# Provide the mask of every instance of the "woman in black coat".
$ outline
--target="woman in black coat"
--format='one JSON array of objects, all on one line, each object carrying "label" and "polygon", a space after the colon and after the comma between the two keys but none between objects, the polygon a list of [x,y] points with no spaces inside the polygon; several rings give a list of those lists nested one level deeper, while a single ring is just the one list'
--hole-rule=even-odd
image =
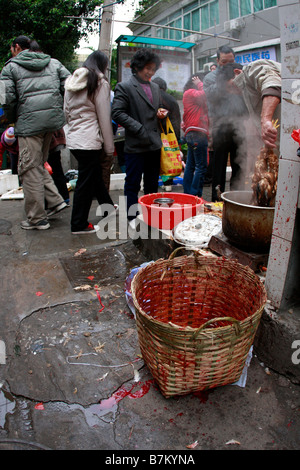
[{"label": "woman in black coat", "polygon": [[161,102],[159,86],[150,81],[160,66],[160,58],[149,49],[139,49],[132,58],[131,65],[132,75],[129,80],[118,84],[115,89],[114,98],[112,106],[112,119],[117,123],[125,128],[125,137],[124,152],[126,171],[124,193],[127,198],[127,217],[129,221],[135,219],[137,215],[138,194],[143,176],[144,182],[144,194],[157,193],[160,165],[161,143],[161,131],[158,119],[165,117],[167,110],[161,110]]}]

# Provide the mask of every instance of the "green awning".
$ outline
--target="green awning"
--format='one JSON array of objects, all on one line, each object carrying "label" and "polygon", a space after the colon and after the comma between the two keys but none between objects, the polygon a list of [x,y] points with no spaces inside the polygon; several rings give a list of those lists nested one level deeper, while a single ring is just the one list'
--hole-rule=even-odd
[{"label": "green awning", "polygon": [[195,46],[197,44],[195,43],[188,42],[176,40],[167,40],[167,39],[147,37],[130,35],[121,35],[115,40],[119,44],[120,42],[133,43],[138,43],[148,45],[154,45],[168,47],[175,47],[188,50]]}]

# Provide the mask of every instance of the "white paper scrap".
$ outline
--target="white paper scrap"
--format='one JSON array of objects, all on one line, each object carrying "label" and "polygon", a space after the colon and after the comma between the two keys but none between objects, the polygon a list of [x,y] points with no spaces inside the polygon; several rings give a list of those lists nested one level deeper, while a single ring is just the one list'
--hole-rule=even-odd
[{"label": "white paper scrap", "polygon": [[0,364],[6,364],[6,349],[4,341],[0,340]]}]

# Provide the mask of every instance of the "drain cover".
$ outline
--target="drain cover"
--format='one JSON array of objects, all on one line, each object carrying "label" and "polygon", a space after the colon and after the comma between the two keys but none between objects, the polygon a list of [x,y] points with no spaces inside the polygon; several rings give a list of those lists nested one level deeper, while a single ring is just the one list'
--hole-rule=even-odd
[{"label": "drain cover", "polygon": [[108,248],[104,248],[92,253],[85,253],[78,256],[72,256],[65,258],[60,258],[60,261],[73,288],[90,285],[91,289],[96,285],[106,286],[119,280],[124,281],[127,271],[126,260],[122,252],[112,246]]}]

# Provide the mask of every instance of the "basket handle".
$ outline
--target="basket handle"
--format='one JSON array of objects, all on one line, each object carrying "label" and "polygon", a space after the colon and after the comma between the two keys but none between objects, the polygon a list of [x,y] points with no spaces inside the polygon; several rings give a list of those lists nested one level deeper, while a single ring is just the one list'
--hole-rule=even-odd
[{"label": "basket handle", "polygon": [[203,330],[207,326],[212,323],[220,321],[228,321],[232,322],[235,329],[235,331],[236,335],[240,334],[241,330],[241,328],[239,320],[236,319],[231,317],[220,317],[218,318],[210,319],[198,328],[191,337],[191,340],[197,339],[196,338],[202,329]]},{"label": "basket handle", "polygon": [[[180,246],[173,250],[173,252],[169,255],[168,262],[172,260],[176,255],[178,251],[183,250],[189,251],[193,251],[194,255],[197,256],[198,254],[198,250],[193,248],[189,248],[184,246]],[[166,267],[163,272],[160,279],[161,280],[163,279],[166,273],[167,269],[167,267]]]},{"label": "basket handle", "polygon": [[172,260],[176,255],[178,251],[182,250],[186,250],[186,247],[184,246],[179,247],[175,248],[171,254],[170,255],[168,259],[168,261]]}]

